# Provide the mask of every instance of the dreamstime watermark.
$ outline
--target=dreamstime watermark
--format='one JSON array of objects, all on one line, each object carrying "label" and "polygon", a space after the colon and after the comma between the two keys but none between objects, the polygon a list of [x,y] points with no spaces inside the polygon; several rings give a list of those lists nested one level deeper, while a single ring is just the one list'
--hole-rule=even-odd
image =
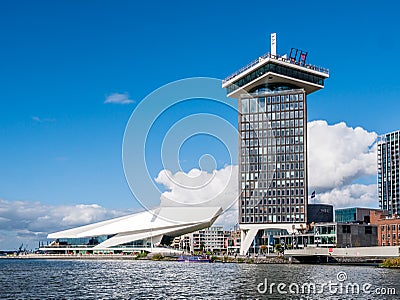
[{"label": "dreamstime watermark", "polygon": [[348,281],[347,273],[343,272],[339,272],[336,276],[336,280],[332,281],[322,282],[317,283],[313,282],[292,283],[276,282],[269,282],[267,278],[265,278],[264,282],[260,282],[257,286],[258,293],[271,295],[276,294],[284,295],[288,294],[295,295],[365,295],[396,295],[396,289],[392,287],[375,287],[369,282],[361,283]]}]

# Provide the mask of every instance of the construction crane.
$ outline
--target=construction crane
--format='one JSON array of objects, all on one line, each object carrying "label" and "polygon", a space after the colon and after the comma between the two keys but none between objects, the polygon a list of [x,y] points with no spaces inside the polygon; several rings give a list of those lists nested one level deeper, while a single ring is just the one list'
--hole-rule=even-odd
[{"label": "construction crane", "polygon": [[17,251],[16,255],[18,256],[21,252],[23,247],[23,243],[22,243]]}]

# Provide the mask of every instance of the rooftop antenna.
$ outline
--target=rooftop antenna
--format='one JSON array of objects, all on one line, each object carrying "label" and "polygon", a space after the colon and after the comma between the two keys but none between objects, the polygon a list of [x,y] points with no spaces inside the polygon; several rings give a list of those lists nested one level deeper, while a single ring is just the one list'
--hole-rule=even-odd
[{"label": "rooftop antenna", "polygon": [[272,56],[276,56],[276,33],[271,33],[271,54]]}]

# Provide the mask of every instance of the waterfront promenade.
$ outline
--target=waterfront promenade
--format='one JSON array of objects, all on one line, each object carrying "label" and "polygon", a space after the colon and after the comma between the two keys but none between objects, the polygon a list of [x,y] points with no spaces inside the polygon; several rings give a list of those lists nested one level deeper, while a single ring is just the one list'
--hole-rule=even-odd
[{"label": "waterfront promenade", "polygon": [[[48,260],[152,260],[173,261],[177,261],[179,255],[172,253],[165,253],[161,256],[154,254],[150,254],[146,256],[127,255],[117,254],[24,254],[18,255],[0,256],[0,259],[23,260],[33,259]],[[285,264],[290,262],[282,255],[269,254],[271,255],[263,256],[211,256],[213,262],[228,263],[245,263],[268,264]]]}]

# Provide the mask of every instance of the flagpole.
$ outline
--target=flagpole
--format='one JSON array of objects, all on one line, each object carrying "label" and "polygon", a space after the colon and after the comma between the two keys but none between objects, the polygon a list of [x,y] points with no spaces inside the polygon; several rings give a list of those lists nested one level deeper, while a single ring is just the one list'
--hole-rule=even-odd
[{"label": "flagpole", "polygon": [[315,190],[311,193],[311,199],[314,199],[314,203],[312,204],[315,204],[316,193]]}]

